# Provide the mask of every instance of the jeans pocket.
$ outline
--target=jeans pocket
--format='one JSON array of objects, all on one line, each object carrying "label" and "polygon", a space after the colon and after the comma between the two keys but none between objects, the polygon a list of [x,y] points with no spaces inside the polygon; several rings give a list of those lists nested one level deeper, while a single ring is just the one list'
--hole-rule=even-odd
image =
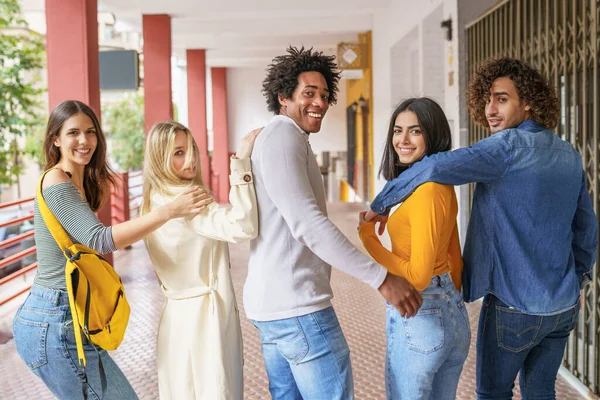
[{"label": "jeans pocket", "polygon": [[442,348],[444,343],[444,330],[442,316],[440,307],[431,309],[419,310],[416,316],[411,318],[403,319],[403,322],[407,340],[408,349],[424,354],[430,354]]},{"label": "jeans pocket", "polygon": [[[75,336],[75,328],[72,318],[62,324],[62,340],[66,348],[76,348],[77,344]],[[81,328],[78,328],[81,330],[82,346],[93,346],[89,341]]]},{"label": "jeans pocket", "polygon": [[47,335],[49,324],[45,322],[30,321],[19,316],[16,316],[13,326],[15,343],[17,352],[30,369],[35,369],[47,364],[46,344],[47,340]]},{"label": "jeans pocket", "polygon": [[291,318],[283,320],[262,322],[254,322],[254,325],[260,330],[263,343],[270,343],[275,344],[280,354],[289,362],[295,364],[299,364],[307,354],[309,349],[306,337],[298,318]]},{"label": "jeans pocket", "polygon": [[527,315],[517,310],[501,306],[496,306],[496,323],[498,346],[512,352],[518,353],[534,345],[543,320],[542,316]]},{"label": "jeans pocket", "polygon": [[580,307],[578,303],[573,309],[573,315],[572,315],[568,330],[571,331],[576,327],[579,321]]},{"label": "jeans pocket", "polygon": [[470,322],[468,314],[464,300],[461,299],[458,303],[457,305],[459,309],[462,316],[463,316],[466,323],[467,330],[468,334],[468,338],[471,339],[471,335]]}]

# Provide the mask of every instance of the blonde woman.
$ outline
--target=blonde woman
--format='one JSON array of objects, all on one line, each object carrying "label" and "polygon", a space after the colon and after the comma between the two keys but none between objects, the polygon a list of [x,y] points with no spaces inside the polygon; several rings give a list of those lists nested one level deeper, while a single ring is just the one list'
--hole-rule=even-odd
[{"label": "blonde woman", "polygon": [[[231,158],[231,177],[230,206],[223,206],[213,203],[195,217],[174,219],[146,238],[145,242],[166,300],[158,329],[157,354],[160,399],[242,400],[243,396],[242,341],[238,310],[230,275],[229,255],[227,242],[238,242],[254,238],[257,233],[257,209],[250,162],[250,157],[255,140],[260,130],[254,130],[244,138],[237,154]],[[155,125],[148,134],[144,165],[144,200],[141,213],[146,213],[169,202],[179,194],[194,186],[203,186],[199,164],[199,155],[191,133],[185,126],[173,121],[165,121]]]}]

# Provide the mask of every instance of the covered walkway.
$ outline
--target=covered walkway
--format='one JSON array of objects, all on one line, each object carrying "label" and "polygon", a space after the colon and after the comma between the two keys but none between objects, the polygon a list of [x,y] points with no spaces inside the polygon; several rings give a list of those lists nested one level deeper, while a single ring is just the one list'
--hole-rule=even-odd
[{"label": "covered walkway", "polygon": [[[163,296],[158,287],[149,258],[142,243],[137,243],[131,250],[115,252],[115,264],[123,279],[132,308],[131,318],[125,339],[119,350],[111,353],[129,379],[141,399],[158,399],[158,391],[155,358],[155,341],[158,319],[163,302]],[[385,307],[383,299],[376,291],[351,277],[334,269],[332,277],[332,284],[335,295],[334,304],[351,350],[355,384],[356,399],[385,399],[383,375],[385,350]],[[241,298],[243,284],[247,273],[248,243],[231,246],[234,287],[239,301],[245,350],[245,399],[269,399],[268,386],[263,364],[258,333],[244,314]],[[9,339],[0,345],[0,399],[53,399],[52,395],[17,356],[13,340]],[[458,391],[458,399],[475,399],[475,338],[479,309],[479,302],[468,305],[473,335],[471,350],[462,375]],[[362,205],[354,203],[333,203],[329,205],[330,217],[342,231],[357,245],[362,248],[356,232],[357,213],[362,210]],[[25,299],[22,297],[0,308],[0,337],[10,332],[10,326],[16,307]],[[557,398],[571,400],[584,398],[560,377],[557,386]],[[517,388],[515,398],[520,399]]]}]

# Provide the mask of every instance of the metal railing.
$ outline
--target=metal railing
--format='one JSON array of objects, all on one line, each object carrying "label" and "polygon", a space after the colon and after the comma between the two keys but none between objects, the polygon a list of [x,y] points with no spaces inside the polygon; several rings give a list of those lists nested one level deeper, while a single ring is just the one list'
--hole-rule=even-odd
[{"label": "metal railing", "polygon": [[[0,236],[0,277],[0,284],[2,294],[0,298],[0,307],[31,289],[32,275],[27,273],[34,271],[38,265],[37,261],[29,263],[28,259],[36,256],[36,248],[34,244],[29,247],[27,243],[33,240],[34,232],[31,225],[28,231],[12,235],[3,239]],[[126,173],[116,173],[117,177],[115,186],[111,188],[111,206],[112,224],[119,223],[129,220],[132,215],[137,217],[141,196],[141,172],[134,172],[130,174]],[[21,226],[29,221],[33,222],[33,197],[4,203],[0,203],[0,211],[17,215],[5,221],[0,223],[0,229]],[[129,187],[129,180],[140,181]],[[9,269],[16,269],[11,272],[5,272]],[[12,250],[10,254],[6,254],[8,249]]]},{"label": "metal railing", "polygon": [[[466,27],[468,59],[467,72],[469,79],[486,59],[509,56],[524,60],[540,70],[558,89],[562,112],[561,121],[556,130],[557,135],[570,142],[582,156],[588,184],[597,216],[600,210],[599,162],[600,98],[599,60],[600,42],[600,0],[504,0]],[[564,366],[596,395],[600,393],[600,277],[597,263],[594,267],[593,284],[584,288],[579,324],[570,337],[564,359]],[[474,143],[486,137],[489,133],[469,118],[469,144]]]},{"label": "metal railing", "polygon": [[[6,297],[0,297],[0,306],[15,298],[30,289],[31,285],[25,275],[29,272],[37,268],[37,262],[27,264],[27,258],[36,254],[36,249],[35,245],[24,248],[27,244],[28,240],[33,237],[33,229],[27,232],[16,234],[14,236],[6,234],[0,242],[0,253],[2,257],[0,260],[0,286],[7,287],[8,291]],[[28,215],[20,216],[15,216],[5,221],[0,223],[0,229],[7,233],[8,228],[17,228],[22,226],[25,222],[33,220],[33,197],[10,202],[0,203],[0,211],[13,211],[16,215],[24,213]],[[22,279],[21,283],[17,283],[17,278]],[[9,250],[15,250],[12,254],[8,254]],[[16,266],[16,270],[11,272],[9,269],[15,269]],[[29,205],[25,210],[24,205]],[[20,249],[20,251],[14,249]]]},{"label": "metal railing", "polygon": [[143,196],[142,189],[142,171],[137,171],[129,174],[129,181],[139,181],[129,186],[129,193],[130,213],[130,217],[133,218],[139,216],[141,204],[141,200]]}]

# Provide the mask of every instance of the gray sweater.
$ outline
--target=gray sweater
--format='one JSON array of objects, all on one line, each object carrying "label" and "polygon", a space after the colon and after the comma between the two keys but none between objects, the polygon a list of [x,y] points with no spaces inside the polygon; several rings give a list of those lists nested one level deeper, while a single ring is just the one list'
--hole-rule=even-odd
[{"label": "gray sweater", "polygon": [[252,155],[252,169],[254,173],[259,215],[259,235],[251,244],[248,275],[244,288],[244,305],[247,316],[252,320],[265,321],[289,318],[309,314],[329,307],[332,294],[330,283],[331,269],[330,264],[375,288],[379,287],[385,278],[387,271],[353,246],[348,240],[327,217],[326,203],[321,173],[308,140],[309,136],[287,116],[275,116],[257,138]]}]

